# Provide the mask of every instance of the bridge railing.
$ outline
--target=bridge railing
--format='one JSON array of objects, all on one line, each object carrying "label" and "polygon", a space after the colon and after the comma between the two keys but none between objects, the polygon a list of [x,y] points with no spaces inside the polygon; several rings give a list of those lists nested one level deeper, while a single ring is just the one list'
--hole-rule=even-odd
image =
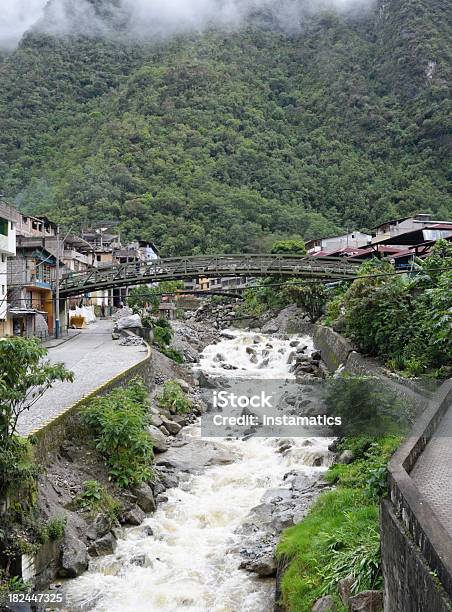
[{"label": "bridge railing", "polygon": [[129,284],[137,284],[161,280],[183,278],[241,276],[259,276],[272,275],[335,278],[354,277],[361,262],[351,262],[341,258],[286,255],[258,254],[234,255],[190,256],[154,260],[146,264],[125,264],[107,269],[94,269],[87,272],[71,273],[63,277],[60,287],[63,294],[73,294],[76,290],[85,291]]}]

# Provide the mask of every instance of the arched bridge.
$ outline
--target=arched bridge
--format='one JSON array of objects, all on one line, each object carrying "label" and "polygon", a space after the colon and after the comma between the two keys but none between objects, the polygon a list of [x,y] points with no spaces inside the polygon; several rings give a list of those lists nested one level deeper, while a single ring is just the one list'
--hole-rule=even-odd
[{"label": "arched bridge", "polygon": [[67,297],[111,288],[131,286],[169,280],[180,280],[204,277],[208,278],[227,277],[250,277],[283,276],[322,280],[353,279],[356,275],[360,261],[352,262],[342,258],[260,254],[228,255],[178,257],[154,260],[144,265],[124,264],[119,266],[65,275],[60,284],[60,297]]}]

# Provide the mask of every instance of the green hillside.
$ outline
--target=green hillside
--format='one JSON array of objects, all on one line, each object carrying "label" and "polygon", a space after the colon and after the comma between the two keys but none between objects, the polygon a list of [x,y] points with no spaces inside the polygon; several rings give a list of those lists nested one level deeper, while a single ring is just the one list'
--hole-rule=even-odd
[{"label": "green hillside", "polygon": [[123,235],[154,240],[166,255],[208,252],[255,251],[265,249],[276,237],[299,234],[306,238],[350,227],[370,228],[384,219],[422,210],[444,217],[452,216],[452,199],[448,193],[451,137],[448,82],[451,78],[451,10],[448,0],[390,0],[359,19],[323,14],[309,20],[303,32],[293,36],[254,25],[235,33],[212,32],[151,45],[138,45],[76,37],[60,39],[37,33],[27,35],[16,52],[0,63],[0,190],[26,210],[48,214],[74,228],[99,220],[120,220]]}]

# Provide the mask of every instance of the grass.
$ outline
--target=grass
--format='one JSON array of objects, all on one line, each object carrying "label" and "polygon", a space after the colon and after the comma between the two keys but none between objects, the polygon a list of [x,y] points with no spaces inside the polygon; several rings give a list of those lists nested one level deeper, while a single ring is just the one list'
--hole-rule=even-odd
[{"label": "grass", "polygon": [[338,598],[337,585],[340,580],[348,576],[353,576],[354,580],[352,589],[354,593],[369,589],[382,589],[382,577],[380,563],[379,511],[379,497],[384,494],[386,485],[386,467],[390,457],[400,443],[400,438],[392,435],[378,439],[364,437],[348,438],[342,444],[342,450],[347,448],[353,451],[355,459],[350,465],[333,465],[326,474],[326,479],[338,487],[320,495],[307,516],[301,523],[284,531],[277,549],[277,558],[286,567],[281,582],[282,600],[286,609],[291,612],[310,612],[316,600],[326,595],[333,595],[339,612],[346,610]]}]

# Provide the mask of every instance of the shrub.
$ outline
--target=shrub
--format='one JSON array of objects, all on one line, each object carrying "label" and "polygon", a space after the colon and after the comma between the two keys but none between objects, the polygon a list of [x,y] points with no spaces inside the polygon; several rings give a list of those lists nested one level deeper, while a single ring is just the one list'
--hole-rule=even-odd
[{"label": "shrub", "polygon": [[110,478],[123,488],[134,485],[149,479],[152,475],[151,464],[153,457],[151,437],[146,429],[148,423],[147,414],[148,405],[145,399],[145,389],[142,382],[134,379],[126,389],[116,389],[107,396],[92,400],[85,411],[84,418],[94,433],[97,448],[104,456],[110,469]]},{"label": "shrub", "polygon": [[170,323],[167,319],[163,318],[158,318],[154,323],[154,342],[157,346],[161,347],[165,347],[169,345],[172,339],[173,335],[173,331]]},{"label": "shrub", "polygon": [[341,417],[343,424],[334,427],[335,433],[341,436],[350,436],[364,434],[374,436],[405,433],[412,423],[416,412],[415,407],[397,397],[391,390],[384,386],[380,378],[365,376],[353,376],[345,374],[328,380],[325,389],[325,397],[327,412],[332,416]]},{"label": "shrub", "polygon": [[109,517],[112,523],[115,521],[121,510],[121,504],[111,496],[99,482],[95,480],[88,480],[83,483],[83,490],[74,500],[74,506],[90,513],[91,514],[95,514],[101,511]]},{"label": "shrub", "polygon": [[158,403],[161,408],[165,408],[176,413],[188,413],[192,408],[192,402],[186,395],[179,384],[175,381],[165,381],[162,394],[157,399]]},{"label": "shrub", "polygon": [[63,537],[65,530],[67,521],[66,517],[57,517],[50,520],[49,521],[46,528],[47,534],[49,539],[53,541],[57,541]]},{"label": "shrub", "polygon": [[163,348],[160,348],[161,353],[163,354],[177,363],[181,364],[184,363],[184,358],[182,354],[178,351],[175,349],[167,347]]}]

